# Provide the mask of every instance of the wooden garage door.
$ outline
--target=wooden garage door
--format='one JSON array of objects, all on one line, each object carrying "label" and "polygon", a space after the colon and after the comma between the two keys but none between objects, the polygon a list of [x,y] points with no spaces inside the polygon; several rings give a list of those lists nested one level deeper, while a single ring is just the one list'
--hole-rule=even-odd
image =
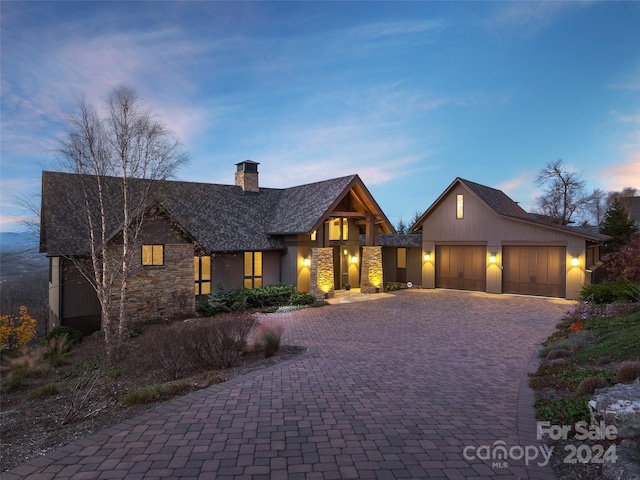
[{"label": "wooden garage door", "polygon": [[565,247],[519,246],[504,246],[503,251],[503,293],[510,293],[556,297],[565,297],[566,285],[566,256]]},{"label": "wooden garage door", "polygon": [[444,288],[479,291],[486,291],[486,270],[485,268],[486,246],[466,246],[443,245],[441,246],[436,246],[436,288]]}]

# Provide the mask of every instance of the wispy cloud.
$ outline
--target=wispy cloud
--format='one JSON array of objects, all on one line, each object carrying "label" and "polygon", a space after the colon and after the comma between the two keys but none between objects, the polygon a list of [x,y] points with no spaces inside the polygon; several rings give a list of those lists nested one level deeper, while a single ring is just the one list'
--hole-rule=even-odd
[{"label": "wispy cloud", "polygon": [[482,23],[489,30],[493,32],[501,32],[516,33],[522,35],[534,35],[548,26],[561,14],[565,11],[587,3],[585,2],[528,1],[517,1],[515,2],[501,2],[495,3],[496,7],[489,16],[485,17]]}]

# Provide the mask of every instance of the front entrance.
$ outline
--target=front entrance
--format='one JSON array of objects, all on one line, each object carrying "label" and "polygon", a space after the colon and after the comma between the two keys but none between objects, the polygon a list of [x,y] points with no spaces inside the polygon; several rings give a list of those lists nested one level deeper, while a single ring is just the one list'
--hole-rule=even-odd
[{"label": "front entrance", "polygon": [[348,285],[352,288],[358,288],[360,285],[360,263],[359,246],[347,244],[333,246],[334,277],[335,287],[336,290],[344,289]]}]

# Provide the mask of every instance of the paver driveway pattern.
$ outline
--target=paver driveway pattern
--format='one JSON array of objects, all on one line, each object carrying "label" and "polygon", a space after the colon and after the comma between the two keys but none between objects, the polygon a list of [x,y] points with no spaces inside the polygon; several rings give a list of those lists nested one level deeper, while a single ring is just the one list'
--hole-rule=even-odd
[{"label": "paver driveway pattern", "polygon": [[309,346],[308,352],[301,357],[174,400],[140,416],[24,464],[3,475],[6,480],[27,477],[35,479],[170,479],[261,479],[434,478],[449,479],[509,478],[553,479],[550,467],[538,467],[542,455],[525,466],[523,460],[484,461],[473,457],[476,448],[502,442],[508,447],[541,446],[536,440],[531,393],[526,384],[528,371],[534,368],[537,345],[547,337],[570,303],[563,300],[432,290],[401,292],[390,298],[309,309],[279,315],[286,326],[285,343]]}]

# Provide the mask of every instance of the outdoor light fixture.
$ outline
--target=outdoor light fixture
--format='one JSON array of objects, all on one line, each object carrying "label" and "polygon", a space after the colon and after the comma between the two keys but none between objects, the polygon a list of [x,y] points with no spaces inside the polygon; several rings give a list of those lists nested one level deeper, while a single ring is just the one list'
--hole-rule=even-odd
[{"label": "outdoor light fixture", "polygon": [[495,264],[496,262],[496,255],[495,253],[491,253],[489,257],[489,260],[491,264]]},{"label": "outdoor light fixture", "polygon": [[425,262],[429,262],[431,259],[431,257],[430,252],[426,252],[423,257]]},{"label": "outdoor light fixture", "polygon": [[309,266],[311,265],[311,259],[308,257],[307,257],[303,259],[303,265],[308,267]]},{"label": "outdoor light fixture", "polygon": [[356,263],[358,262],[358,257],[354,255],[354,256],[351,257],[351,262],[355,264]]},{"label": "outdoor light fixture", "polygon": [[575,267],[579,265],[579,258],[577,256],[573,256],[571,260],[571,265]]},{"label": "outdoor light fixture", "polygon": [[344,256],[345,255],[348,255],[348,250],[345,248],[343,251]]}]

